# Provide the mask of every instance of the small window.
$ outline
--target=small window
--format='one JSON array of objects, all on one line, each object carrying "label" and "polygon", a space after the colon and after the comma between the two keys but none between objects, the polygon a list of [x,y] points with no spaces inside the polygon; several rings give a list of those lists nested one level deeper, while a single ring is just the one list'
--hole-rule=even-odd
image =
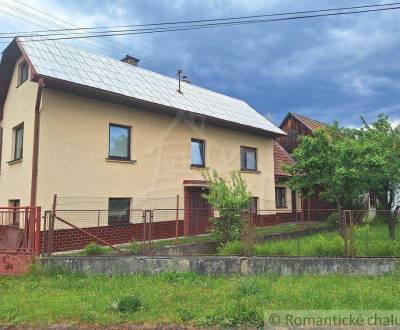
[{"label": "small window", "polygon": [[29,74],[29,67],[26,61],[23,61],[19,66],[19,71],[18,86],[22,84],[27,80],[28,80]]},{"label": "small window", "polygon": [[241,146],[241,170],[252,171],[257,171],[257,151],[255,148],[245,147]]},{"label": "small window", "polygon": [[10,217],[9,224],[16,227],[19,227],[20,221],[20,210],[18,209],[16,209],[20,207],[20,200],[9,200],[9,207],[14,208],[16,208],[11,210],[10,211]]},{"label": "small window", "polygon": [[110,124],[109,129],[109,158],[111,159],[130,160],[130,155],[131,127],[112,124]]},{"label": "small window", "polygon": [[109,208],[108,221],[109,225],[114,224],[124,224],[129,223],[130,215],[130,198],[109,198]]},{"label": "small window", "polygon": [[21,160],[23,157],[23,143],[24,127],[22,123],[14,128],[13,129],[13,141],[14,145],[13,152],[13,160]]},{"label": "small window", "polygon": [[191,166],[198,167],[205,167],[205,140],[193,139],[191,141],[191,150],[192,154],[191,161]]},{"label": "small window", "polygon": [[286,188],[284,187],[276,187],[275,190],[276,204],[276,208],[286,208]]}]

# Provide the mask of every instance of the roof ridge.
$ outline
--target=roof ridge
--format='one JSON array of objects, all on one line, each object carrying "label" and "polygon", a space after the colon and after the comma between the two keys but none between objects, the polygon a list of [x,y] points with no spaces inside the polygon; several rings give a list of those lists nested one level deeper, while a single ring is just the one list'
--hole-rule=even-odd
[{"label": "roof ridge", "polygon": [[294,112],[288,112],[293,115],[300,120],[302,120],[299,117],[299,116],[305,118],[319,123],[324,125],[328,125],[325,123],[310,117],[302,115],[303,114],[299,114]]}]

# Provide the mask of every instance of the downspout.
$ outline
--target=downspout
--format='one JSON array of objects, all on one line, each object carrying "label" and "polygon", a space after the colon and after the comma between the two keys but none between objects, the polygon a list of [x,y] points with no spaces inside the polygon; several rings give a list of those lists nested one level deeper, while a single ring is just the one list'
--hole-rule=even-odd
[{"label": "downspout", "polygon": [[40,110],[42,101],[42,97],[44,82],[43,78],[39,78],[38,83],[38,87],[36,101],[35,105],[34,128],[33,146],[32,167],[31,187],[30,200],[30,207],[36,207],[37,197],[37,187],[38,167],[39,145],[40,121]]}]

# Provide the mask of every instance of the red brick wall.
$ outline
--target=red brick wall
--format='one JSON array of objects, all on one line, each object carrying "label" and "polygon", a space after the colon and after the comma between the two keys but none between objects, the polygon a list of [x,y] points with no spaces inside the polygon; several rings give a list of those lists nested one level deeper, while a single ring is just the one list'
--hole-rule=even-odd
[{"label": "red brick wall", "polygon": [[28,272],[30,268],[32,261],[32,256],[28,254],[16,253],[10,253],[0,252],[0,275],[19,275]]},{"label": "red brick wall", "polygon": [[[144,240],[143,235],[144,223],[139,223],[137,224],[132,224],[84,228],[84,230],[106,241],[111,244],[116,244],[129,243],[132,239],[139,240]],[[76,229],[61,229],[59,230],[54,230],[53,248],[53,252],[83,249],[88,243],[95,241],[93,238]],[[151,228],[152,239],[159,239],[175,237],[176,229],[176,221],[164,221],[162,222],[153,222],[152,225],[146,224],[146,238],[149,239],[149,232]],[[183,236],[183,220],[178,221],[179,236]],[[43,243],[43,231],[41,234],[41,240]]]},{"label": "red brick wall", "polygon": [[23,236],[23,229],[21,229],[8,225],[0,225],[0,250],[15,250],[19,248],[20,243]]}]

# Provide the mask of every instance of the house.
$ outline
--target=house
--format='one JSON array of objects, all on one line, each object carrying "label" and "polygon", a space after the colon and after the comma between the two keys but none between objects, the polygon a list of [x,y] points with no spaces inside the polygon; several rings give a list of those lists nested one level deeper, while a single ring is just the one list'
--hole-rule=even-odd
[{"label": "house", "polygon": [[[254,197],[258,209],[275,210],[274,139],[286,134],[244,102],[203,88],[140,68],[137,59],[128,56],[122,61],[90,52],[59,42],[47,40],[29,41],[17,38],[4,50],[0,65],[0,124],[1,128],[0,185],[0,205],[37,205],[45,209],[51,209],[54,194],[59,195],[60,207],[71,211],[75,208],[104,211],[99,214],[95,223],[78,218],[82,227],[105,227],[117,230],[117,226],[142,221],[141,213],[133,220],[133,210],[158,209],[159,213],[152,221],[161,223],[175,219],[175,212],[161,212],[161,209],[176,209],[176,195],[182,199],[179,208],[185,208],[184,223],[180,229],[186,234],[201,233],[207,224],[210,207],[201,196],[208,187],[200,172],[205,168],[215,169],[224,176],[232,170],[240,170]],[[64,196],[80,196],[69,206]],[[77,221],[71,213],[65,215],[71,221]]]},{"label": "house", "polygon": [[[284,118],[279,126],[287,135],[278,137],[275,139],[277,144],[282,148],[290,155],[292,154],[295,148],[299,145],[301,136],[310,136],[317,130],[326,127],[326,124],[316,120],[290,111]],[[320,198],[317,191],[315,196],[305,198],[301,198],[300,205],[300,209],[303,210],[305,220],[311,220],[318,219],[322,217],[323,210],[330,210],[334,208],[331,204]],[[286,161],[286,164],[290,164],[290,161]],[[294,161],[292,157],[291,161]]]},{"label": "house", "polygon": [[318,121],[293,112],[289,112],[284,118],[279,126],[281,129],[287,133],[287,135],[280,137],[276,139],[285,150],[292,154],[294,149],[299,145],[299,138],[303,136],[307,136],[312,135],[313,132],[326,126],[326,124]]}]

